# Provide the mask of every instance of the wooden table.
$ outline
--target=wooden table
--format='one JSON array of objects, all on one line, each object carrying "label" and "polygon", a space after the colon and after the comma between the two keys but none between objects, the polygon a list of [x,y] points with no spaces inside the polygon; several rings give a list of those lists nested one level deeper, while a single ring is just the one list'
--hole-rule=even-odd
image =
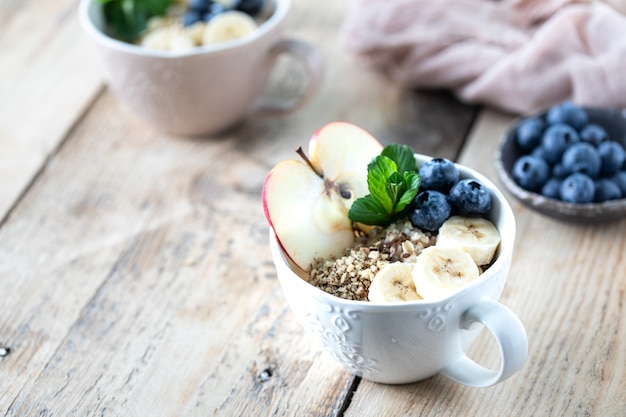
[{"label": "wooden table", "polygon": [[[293,148],[305,144],[314,130],[332,120],[348,120],[368,129],[384,143],[408,143],[418,152],[456,159],[494,178],[492,156],[496,142],[513,116],[461,104],[444,92],[418,93],[394,86],[381,75],[365,68],[335,41],[345,12],[344,2],[295,0],[288,33],[317,44],[326,59],[326,78],[318,95],[304,110],[283,119],[255,119],[222,136],[191,139],[162,135],[131,114],[103,85],[99,65],[77,22],[76,0],[41,0],[30,2],[0,0],[0,416],[476,416],[625,416],[626,408],[626,220],[602,226],[575,226],[546,218],[511,201],[517,217],[518,234],[513,266],[501,301],[518,314],[528,331],[529,355],[524,368],[507,381],[487,389],[470,389],[438,376],[419,383],[397,386],[380,385],[349,375],[307,337],[287,306],[271,261],[260,197],[264,176],[277,161],[294,157]],[[496,346],[486,334],[472,347],[472,358],[492,366]],[[288,65],[279,78],[299,78]]]}]

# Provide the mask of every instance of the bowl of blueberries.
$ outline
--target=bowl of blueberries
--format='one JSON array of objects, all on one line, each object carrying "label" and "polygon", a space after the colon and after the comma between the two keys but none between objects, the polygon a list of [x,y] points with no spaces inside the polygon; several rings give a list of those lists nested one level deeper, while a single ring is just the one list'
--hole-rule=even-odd
[{"label": "bowl of blueberries", "polygon": [[586,223],[596,223],[617,220],[626,215],[626,110],[578,106],[569,100],[555,105],[541,113],[516,120],[503,135],[495,152],[495,166],[502,183],[521,203],[545,215],[566,221]]}]

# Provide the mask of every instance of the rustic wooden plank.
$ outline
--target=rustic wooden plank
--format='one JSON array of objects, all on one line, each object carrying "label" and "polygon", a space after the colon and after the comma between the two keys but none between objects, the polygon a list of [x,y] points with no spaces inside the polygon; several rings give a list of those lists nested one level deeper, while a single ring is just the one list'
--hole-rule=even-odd
[{"label": "rustic wooden plank", "polygon": [[79,26],[76,10],[77,0],[44,0],[33,2],[22,2],[2,0],[0,4],[0,132],[0,195],[0,219],[4,218],[7,212],[24,190],[87,107],[101,88],[101,77],[97,62],[89,55],[90,49]]},{"label": "rustic wooden plank", "polygon": [[[625,250],[626,220],[604,226],[584,226],[568,224],[548,218],[526,209],[509,196],[517,218],[518,233],[511,271],[501,301],[517,313],[526,326],[529,340],[529,356],[524,368],[510,379],[494,387],[483,389],[466,388],[438,376],[419,383],[400,386],[388,386],[362,381],[345,416],[379,415],[392,416],[420,415],[428,416],[482,415],[491,416],[513,415],[519,416],[557,415],[580,416],[586,415],[603,416],[621,415],[626,408],[626,352],[621,348],[626,342],[626,322],[623,303],[626,285],[626,277],[616,271],[626,270]],[[492,157],[497,139],[511,121],[511,116],[486,111],[481,116],[461,157],[463,163],[479,170],[492,179],[496,178]],[[488,337],[481,333],[481,339],[472,347],[471,356],[483,364],[495,366],[496,346]]]}]

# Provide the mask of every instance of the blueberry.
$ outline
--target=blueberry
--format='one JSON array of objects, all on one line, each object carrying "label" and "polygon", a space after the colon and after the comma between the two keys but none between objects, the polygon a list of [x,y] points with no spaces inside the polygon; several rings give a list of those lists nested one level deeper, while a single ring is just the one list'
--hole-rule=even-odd
[{"label": "blueberry", "polygon": [[518,185],[523,188],[530,191],[538,191],[541,189],[548,179],[550,174],[550,169],[547,163],[543,159],[530,155],[524,155],[515,161],[512,171],[513,178]]},{"label": "blueberry", "polygon": [[530,154],[531,155],[538,158],[542,159],[548,163],[550,164],[549,160],[548,162],[547,152],[545,148],[540,145],[535,148],[534,148]]},{"label": "blueberry", "polygon": [[540,117],[530,117],[522,120],[518,125],[516,133],[516,141],[521,148],[526,151],[530,151],[535,148],[540,144],[543,131],[545,127],[545,123]]},{"label": "blueberry", "polygon": [[210,0],[189,0],[188,4],[188,8],[192,11],[195,11],[201,15],[202,15],[208,12],[210,6],[213,2]]},{"label": "blueberry", "polygon": [[619,142],[611,141],[601,143],[598,147],[598,150],[601,160],[602,165],[601,170],[601,174],[605,176],[611,176],[619,172],[626,159],[626,152],[623,147]]},{"label": "blueberry", "polygon": [[557,199],[560,199],[560,189],[561,181],[556,178],[550,178],[543,186],[541,189],[541,194],[546,197]]},{"label": "blueberry", "polygon": [[237,10],[239,10],[252,16],[259,14],[263,8],[264,4],[264,0],[240,0],[236,6]]},{"label": "blueberry", "polygon": [[491,195],[488,189],[478,181],[474,179],[463,179],[456,183],[450,190],[448,198],[451,204],[460,214],[469,215],[485,215],[491,209]]},{"label": "blueberry", "polygon": [[567,202],[576,203],[589,203],[593,201],[595,193],[595,186],[593,180],[587,175],[580,173],[574,173],[564,179],[560,188],[560,199]]},{"label": "blueberry", "polygon": [[621,171],[611,178],[616,184],[617,184],[621,191],[623,197],[626,198],[626,171]]},{"label": "blueberry", "polygon": [[460,174],[454,163],[447,159],[443,158],[434,158],[422,165],[419,169],[419,174],[421,177],[421,187],[425,190],[434,190],[446,193],[455,183],[459,181]]},{"label": "blueberry", "polygon": [[219,3],[214,3],[212,4],[211,4],[208,10],[204,15],[203,18],[205,22],[209,22],[211,19],[220,14],[228,10],[221,4]]},{"label": "blueberry", "polygon": [[545,157],[547,162],[554,164],[559,162],[563,153],[568,146],[580,140],[578,133],[570,126],[562,123],[558,123],[548,127],[544,133],[541,146],[545,149]]},{"label": "blueberry", "polygon": [[551,176],[557,179],[561,180],[565,178],[568,174],[565,168],[562,163],[558,163],[552,167],[551,172]]},{"label": "blueberry", "polygon": [[185,27],[190,26],[202,20],[202,18],[201,14],[196,11],[192,10],[190,10],[184,14],[182,20],[183,24]]},{"label": "blueberry", "polygon": [[414,209],[409,216],[411,221],[414,226],[420,229],[433,232],[438,230],[445,221],[450,217],[451,211],[451,207],[447,200],[446,196],[442,193],[432,190],[426,190],[418,194],[413,201],[413,205]]},{"label": "blueberry", "polygon": [[608,134],[604,128],[596,124],[589,124],[584,127],[580,133],[580,137],[582,141],[589,143],[594,146],[597,147],[603,142],[608,140]]},{"label": "blueberry", "polygon": [[550,108],[547,113],[546,118],[549,124],[566,124],[578,130],[584,128],[588,123],[588,116],[584,109],[570,101],[565,101]]},{"label": "blueberry", "polygon": [[604,201],[620,199],[622,198],[622,193],[619,186],[613,181],[609,179],[601,179],[595,182],[595,188],[594,201],[597,202],[604,202]]},{"label": "blueberry", "polygon": [[562,156],[562,164],[564,169],[567,174],[571,174],[577,172],[583,173],[588,175],[592,178],[596,178],[600,172],[601,164],[600,154],[596,148],[590,144],[585,142],[579,142],[571,145],[565,150]]}]

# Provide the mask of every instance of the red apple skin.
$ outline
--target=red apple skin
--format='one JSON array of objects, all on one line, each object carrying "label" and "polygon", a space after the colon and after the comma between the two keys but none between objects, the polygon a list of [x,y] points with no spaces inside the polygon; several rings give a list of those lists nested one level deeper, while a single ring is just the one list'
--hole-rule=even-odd
[{"label": "red apple skin", "polygon": [[348,216],[348,211],[353,201],[367,194],[367,164],[382,151],[382,145],[365,130],[346,122],[334,122],[323,127],[314,133],[309,144],[309,164],[295,160],[282,161],[273,168],[265,179],[262,196],[264,213],[269,224],[272,228],[283,251],[292,262],[304,271],[308,271],[315,257],[326,258],[339,255],[354,242],[353,225]]}]

